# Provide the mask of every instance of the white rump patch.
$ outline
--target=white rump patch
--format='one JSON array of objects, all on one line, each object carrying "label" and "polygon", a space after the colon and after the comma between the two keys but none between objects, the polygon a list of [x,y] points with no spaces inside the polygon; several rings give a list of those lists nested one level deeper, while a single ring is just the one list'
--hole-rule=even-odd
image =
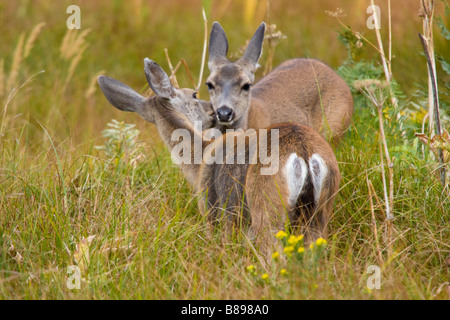
[{"label": "white rump patch", "polygon": [[296,153],[292,153],[287,160],[284,168],[284,172],[288,184],[289,196],[288,202],[291,207],[296,206],[298,198],[302,192],[306,180],[307,174],[307,167],[305,162],[303,158],[298,157]]},{"label": "white rump patch", "polygon": [[322,157],[318,154],[313,154],[309,161],[309,167],[312,178],[312,182],[314,187],[314,198],[316,205],[320,198],[323,186],[323,183],[328,171],[327,167]]}]

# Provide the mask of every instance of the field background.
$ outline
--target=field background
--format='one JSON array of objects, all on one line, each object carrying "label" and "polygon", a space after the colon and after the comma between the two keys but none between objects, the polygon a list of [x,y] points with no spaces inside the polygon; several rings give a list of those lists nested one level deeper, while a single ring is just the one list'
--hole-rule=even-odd
[{"label": "field background", "polygon": [[[138,0],[90,1],[0,0],[0,120],[0,299],[389,299],[450,299],[449,273],[445,258],[450,254],[450,211],[449,188],[440,186],[433,154],[413,136],[420,131],[427,108],[427,72],[425,59],[417,34],[422,31],[422,19],[418,17],[419,0],[392,0],[392,73],[397,83],[399,107],[386,106],[384,119],[390,151],[395,158],[394,220],[391,227],[386,223],[380,165],[378,120],[373,106],[355,90],[355,110],[354,123],[336,152],[343,178],[330,225],[330,236],[324,253],[307,261],[295,261],[282,256],[267,265],[261,263],[256,249],[240,233],[227,237],[219,231],[210,235],[205,219],[198,215],[196,200],[178,168],[173,164],[154,127],[133,114],[123,113],[110,106],[96,85],[96,76],[103,74],[119,79],[140,92],[147,91],[142,59],[149,57],[169,71],[164,51],[166,47],[173,65],[184,58],[196,84],[199,76],[204,37],[202,9],[205,5],[209,31],[213,21],[220,21],[227,33],[230,45],[229,54],[239,55],[239,51],[263,20],[276,26],[287,38],[276,46],[273,61],[274,66],[287,59],[297,57],[316,57],[338,70],[348,59],[348,51],[338,37],[345,29],[336,19],[324,12],[342,8],[346,15],[340,20],[376,44],[375,33],[366,27],[368,1],[269,1],[206,1],[192,0],[150,1]],[[450,77],[437,62],[443,126],[448,129]],[[373,67],[373,74],[380,75],[379,53],[365,43],[361,53],[349,67],[356,79],[366,75],[352,69],[352,65],[362,61]],[[68,31],[66,9],[71,3],[81,7],[81,30]],[[67,266],[78,265],[82,274],[81,289],[68,290],[67,285]],[[382,288],[371,290],[366,287],[369,265],[381,266]],[[435,52],[449,59],[450,44],[435,26]],[[387,1],[375,1],[381,8],[382,26],[381,33],[387,50]],[[176,74],[180,87],[193,87],[187,71],[182,66]],[[137,126],[132,129],[118,123],[108,138],[101,133],[113,119]],[[437,1],[436,17],[440,16],[449,29],[444,2]],[[199,96],[208,100],[204,82],[208,73],[206,68]],[[268,49],[266,44],[260,64],[266,66]],[[248,273],[248,265],[254,265],[257,271]],[[262,67],[256,77],[262,77]]]}]

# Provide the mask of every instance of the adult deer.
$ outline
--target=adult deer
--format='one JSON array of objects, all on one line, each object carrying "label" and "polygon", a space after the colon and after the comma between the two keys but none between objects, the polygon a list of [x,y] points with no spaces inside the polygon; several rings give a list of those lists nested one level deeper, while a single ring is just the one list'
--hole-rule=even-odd
[{"label": "adult deer", "polygon": [[[278,124],[266,129],[232,132],[222,135],[218,134],[215,139],[207,138],[201,131],[214,126],[214,113],[209,102],[197,100],[192,90],[174,88],[170,82],[168,75],[154,62],[146,58],[144,70],[150,87],[156,95],[152,97],[145,98],[123,83],[105,76],[99,76],[98,82],[108,101],[117,108],[124,111],[136,112],[146,120],[155,124],[162,139],[175,156],[185,157],[185,152],[190,152],[187,161],[178,162],[186,178],[200,196],[199,205],[200,212],[207,215],[213,224],[219,221],[249,222],[249,235],[266,250],[271,240],[273,233],[284,228],[287,219],[294,225],[298,226],[308,239],[312,240],[326,235],[326,225],[332,210],[334,199],[339,187],[340,176],[337,161],[330,146],[319,134],[307,126],[292,124]],[[196,161],[196,153],[199,145],[203,156],[200,161]],[[266,161],[268,157],[277,164],[274,171],[272,164]],[[180,142],[178,137],[189,137]],[[242,162],[242,156],[246,161]]]},{"label": "adult deer", "polygon": [[208,66],[211,72],[206,82],[219,127],[223,131],[228,128],[253,128],[257,129],[264,128],[276,123],[286,122],[304,124],[318,131],[329,141],[338,142],[349,126],[353,112],[353,100],[348,85],[330,67],[315,59],[293,59],[284,62],[263,78],[252,87],[259,59],[261,55],[265,29],[265,23],[261,24],[251,39],[243,57],[235,62],[230,62],[226,57],[228,49],[228,41],[225,33],[219,22],[214,22],[210,36]]}]

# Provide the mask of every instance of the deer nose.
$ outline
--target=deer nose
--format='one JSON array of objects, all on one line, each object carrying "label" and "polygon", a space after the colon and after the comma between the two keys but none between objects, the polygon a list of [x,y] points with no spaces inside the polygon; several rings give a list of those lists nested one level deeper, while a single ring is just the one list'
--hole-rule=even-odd
[{"label": "deer nose", "polygon": [[232,109],[227,106],[221,106],[217,111],[217,117],[220,122],[230,122],[234,117],[234,113]]}]

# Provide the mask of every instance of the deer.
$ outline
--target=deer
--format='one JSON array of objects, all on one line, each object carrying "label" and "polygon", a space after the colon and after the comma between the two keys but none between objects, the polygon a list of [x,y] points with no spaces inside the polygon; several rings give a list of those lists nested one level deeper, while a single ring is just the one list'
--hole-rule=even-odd
[{"label": "deer", "polygon": [[[290,123],[278,124],[262,129],[238,130],[224,134],[214,127],[216,119],[211,103],[197,99],[194,91],[190,89],[177,89],[171,83],[169,77],[157,63],[145,57],[144,70],[148,83],[155,95],[150,97],[144,97],[122,82],[103,75],[98,77],[98,83],[108,101],[119,110],[138,113],[143,119],[156,125],[159,134],[173,155],[184,156],[189,153],[187,161],[177,163],[198,197],[198,207],[201,214],[207,216],[207,220],[214,226],[222,222],[226,225],[244,227],[248,236],[261,248],[262,252],[268,252],[276,232],[285,228],[287,221],[300,232],[305,235],[305,241],[312,241],[320,237],[326,237],[328,221],[332,213],[334,199],[339,189],[340,175],[337,161],[330,146],[324,138],[314,130],[304,125]],[[198,162],[195,147],[200,147],[202,156]],[[180,130],[188,133],[187,138],[180,141]],[[182,143],[187,144],[189,148],[179,148]],[[238,162],[243,155],[245,161]]]},{"label": "deer", "polygon": [[272,124],[286,122],[304,124],[320,132],[327,140],[337,145],[350,125],[353,112],[353,101],[350,89],[343,79],[330,67],[317,59],[303,58],[290,59],[282,63],[261,79],[254,84],[255,74],[262,51],[265,29],[265,22],[260,25],[250,40],[243,56],[234,63],[227,59],[228,41],[224,30],[218,22],[214,22],[210,33],[208,66],[210,74],[206,82],[211,102],[217,118],[217,127],[224,132],[226,129],[249,128],[259,129],[267,127]]}]

